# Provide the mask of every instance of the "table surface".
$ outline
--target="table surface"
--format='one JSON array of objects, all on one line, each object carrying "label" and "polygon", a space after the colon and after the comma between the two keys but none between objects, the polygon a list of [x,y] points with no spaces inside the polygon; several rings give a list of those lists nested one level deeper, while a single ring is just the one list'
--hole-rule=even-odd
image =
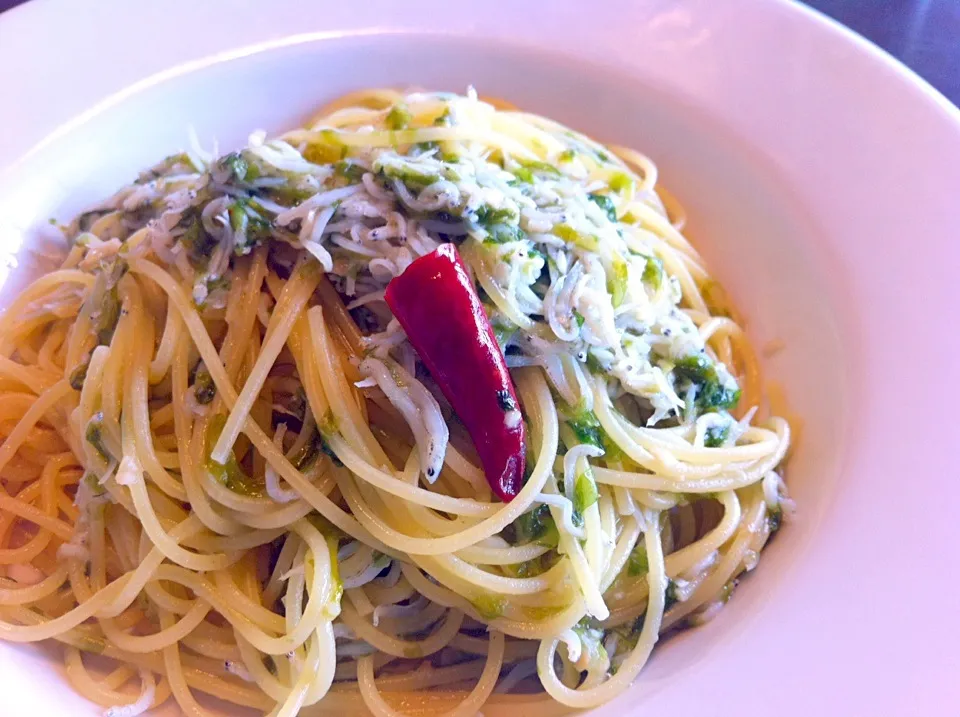
[{"label": "table surface", "polygon": [[[960,0],[806,0],[807,4],[845,24],[883,48],[918,73],[956,104],[960,105]],[[0,13],[20,4],[24,0],[0,0]]]},{"label": "table surface", "polygon": [[960,0],[806,0],[807,4],[843,23],[886,50],[931,83],[955,104],[960,105]]}]

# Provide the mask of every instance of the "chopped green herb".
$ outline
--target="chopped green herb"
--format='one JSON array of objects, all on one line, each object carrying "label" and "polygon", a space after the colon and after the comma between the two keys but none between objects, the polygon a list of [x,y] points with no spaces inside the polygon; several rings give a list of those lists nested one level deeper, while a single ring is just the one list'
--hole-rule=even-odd
[{"label": "chopped green herb", "polygon": [[249,254],[259,244],[270,239],[272,235],[272,226],[270,221],[265,218],[252,208],[250,200],[239,198],[230,204],[228,212],[232,229],[234,233],[234,253],[238,256]]},{"label": "chopped green herb", "polygon": [[331,410],[328,410],[324,415],[321,422],[318,425],[322,435],[330,435],[338,432],[338,428],[336,419]]},{"label": "chopped green herb", "polygon": [[609,188],[618,193],[626,193],[631,197],[634,192],[635,182],[630,176],[623,172],[614,172],[608,181]]},{"label": "chopped green herb", "polygon": [[588,195],[589,199],[595,203],[598,207],[604,211],[611,222],[617,222],[617,214],[615,204],[609,196],[600,194],[593,193]]},{"label": "chopped green herb", "polygon": [[372,565],[379,568],[381,572],[391,566],[392,562],[392,558],[384,553],[374,550],[372,553]]},{"label": "chopped green herb", "polygon": [[559,532],[547,506],[542,504],[535,509],[520,516],[504,530],[515,544],[525,544],[531,542],[535,542],[541,545],[555,547],[559,541]]},{"label": "chopped green herb", "polygon": [[199,308],[205,306],[207,299],[211,293],[220,290],[229,290],[230,286],[230,280],[225,277],[218,276],[213,274],[207,274],[200,277],[195,287],[202,286],[205,290],[203,297],[195,296],[194,303]]},{"label": "chopped green herb", "polygon": [[209,262],[212,253],[217,244],[217,240],[207,232],[202,223],[200,207],[191,206],[185,209],[176,227],[183,230],[179,238],[179,242],[186,247],[191,264],[196,268],[204,266]]},{"label": "chopped green herb", "polygon": [[98,345],[109,345],[117,326],[121,311],[121,303],[116,285],[104,293],[101,305],[98,312],[95,326]]},{"label": "chopped green herb", "polygon": [[[562,404],[564,414],[568,416],[566,423],[572,431],[578,443],[592,445],[603,449],[606,460],[618,460],[622,453],[619,447],[607,434],[601,426],[599,421],[594,412],[578,407],[574,409]],[[588,363],[592,354],[588,353]]]},{"label": "chopped green herb", "polygon": [[562,176],[560,171],[555,167],[548,163],[537,160],[518,160],[520,166],[511,172],[522,183],[533,184],[536,174],[547,175],[553,177],[557,177]]},{"label": "chopped green herb", "polygon": [[346,160],[336,162],[334,169],[335,174],[348,180],[352,183],[356,183],[361,181],[363,176],[367,171],[362,165]]},{"label": "chopped green herb", "polygon": [[330,597],[324,607],[324,612],[326,616],[332,619],[340,614],[340,605],[344,589],[342,580],[340,576],[338,556],[339,544],[339,536],[335,535],[325,534],[328,549],[331,568],[331,580],[332,584]]},{"label": "chopped green herb", "polygon": [[453,124],[453,120],[452,113],[450,107],[446,107],[443,112],[438,117],[434,119],[433,124],[435,126],[450,126]]},{"label": "chopped green herb", "polygon": [[664,270],[662,260],[657,257],[646,257],[646,262],[642,276],[642,280],[647,284],[655,291],[659,291],[663,282]]},{"label": "chopped green herb", "polygon": [[701,413],[722,409],[729,409],[735,406],[739,400],[741,392],[732,377],[726,376],[727,381],[722,379],[715,363],[703,353],[678,359],[673,370],[674,376],[684,382],[695,387],[695,404]]},{"label": "chopped green herb", "polygon": [[289,207],[294,206],[317,194],[317,190],[312,187],[302,187],[289,184],[287,185],[271,186],[264,189],[264,194],[277,203]]},{"label": "chopped green herb", "polygon": [[533,173],[531,170],[524,168],[519,168],[513,171],[513,173],[517,180],[530,184],[532,184],[534,180]]},{"label": "chopped green herb", "polygon": [[571,516],[573,525],[577,527],[583,527],[584,523],[584,518],[582,512],[578,510],[574,509]]},{"label": "chopped green herb", "polygon": [[707,447],[719,447],[723,446],[730,434],[730,425],[728,422],[725,426],[712,425],[707,428],[704,435],[704,445]]},{"label": "chopped green herb", "polygon": [[488,621],[496,619],[503,615],[506,604],[506,598],[501,595],[491,594],[482,594],[475,598],[471,603],[478,614],[482,619]]},{"label": "chopped green herb", "polygon": [[673,580],[669,578],[665,594],[664,610],[665,612],[671,608],[675,604],[680,601],[677,592],[677,583]]},{"label": "chopped green herb", "polygon": [[610,369],[609,366],[604,365],[598,357],[591,351],[587,351],[586,360],[586,366],[591,373],[604,375],[608,373]]},{"label": "chopped green herb", "polygon": [[104,494],[105,490],[101,484],[98,476],[91,472],[86,471],[81,478],[81,482],[87,487],[94,496],[99,496]]},{"label": "chopped green herb", "polygon": [[492,323],[495,337],[502,351],[504,350],[509,342],[517,332],[517,328],[516,326]]},{"label": "chopped green herb", "polygon": [[311,163],[320,164],[329,164],[343,159],[347,156],[348,147],[343,144],[335,130],[325,129],[311,135],[303,152],[304,158]]},{"label": "chopped green herb", "polygon": [[570,243],[576,243],[580,237],[580,233],[567,224],[561,224],[554,225],[552,232],[558,237]]},{"label": "chopped green herb", "polygon": [[522,611],[525,615],[533,620],[545,620],[558,614],[565,609],[563,606],[522,606]]},{"label": "chopped green herb", "polygon": [[220,464],[210,456],[210,452],[221,434],[226,422],[226,416],[219,414],[210,419],[206,432],[206,456],[205,465],[207,470],[213,478],[233,492],[249,497],[262,497],[266,495],[265,486],[262,482],[246,474],[239,465],[232,450],[225,464]]},{"label": "chopped green herb", "polygon": [[577,477],[574,489],[574,497],[573,502],[575,511],[583,514],[590,507],[598,501],[598,490],[591,471],[589,467],[580,473]]},{"label": "chopped green herb", "polygon": [[71,388],[78,391],[82,389],[84,384],[89,367],[89,357],[87,357],[70,373],[69,381]]},{"label": "chopped green herb", "polygon": [[485,228],[491,225],[500,223],[515,222],[519,219],[516,210],[510,207],[496,209],[490,205],[483,205],[475,211],[477,224]]},{"label": "chopped green herb", "polygon": [[770,533],[772,534],[778,531],[782,526],[783,512],[781,507],[777,506],[776,508],[770,509],[768,507],[767,516],[767,523]]},{"label": "chopped green herb", "polygon": [[526,234],[519,226],[503,224],[495,224],[488,229],[488,234],[487,241],[499,244],[520,241],[526,238]]},{"label": "chopped green herb", "polygon": [[474,222],[488,233],[487,240],[498,244],[522,240],[526,237],[526,233],[517,224],[519,217],[515,209],[509,207],[500,209],[496,209],[487,204],[476,210]]},{"label": "chopped green herb", "polygon": [[140,173],[135,181],[136,184],[144,184],[165,176],[175,171],[178,166],[190,172],[202,171],[202,168],[197,169],[186,153],[179,153],[167,157],[159,163],[148,169]]},{"label": "chopped green herb", "polygon": [[548,175],[554,177],[559,177],[563,175],[556,167],[546,162],[535,160],[518,160],[518,161],[522,168],[534,173],[538,173]]},{"label": "chopped green herb", "polygon": [[104,444],[103,427],[104,417],[102,412],[98,412],[91,417],[87,424],[85,434],[85,439],[97,452],[105,461],[110,461],[113,457]]},{"label": "chopped green herb", "polygon": [[241,153],[247,165],[246,169],[245,178],[246,182],[251,182],[261,177],[263,172],[263,171],[258,163],[258,158],[250,153],[246,149]]},{"label": "chopped green herb", "polygon": [[572,161],[576,158],[577,154],[575,150],[571,149],[567,149],[560,154],[558,158],[560,162],[568,162]]},{"label": "chopped green herb", "polygon": [[234,152],[221,157],[216,163],[216,170],[226,176],[224,182],[236,181],[241,182],[245,181],[248,177],[250,165],[241,153]]},{"label": "chopped green herb", "polygon": [[414,166],[410,164],[394,165],[385,165],[381,170],[382,174],[388,178],[402,183],[412,192],[417,194],[427,187],[441,180],[440,175],[427,169]]},{"label": "chopped green herb", "polygon": [[642,538],[635,546],[631,552],[627,562],[627,572],[629,576],[635,577],[646,574],[649,570],[649,564],[645,542]]},{"label": "chopped green herb", "polygon": [[194,384],[194,393],[195,399],[199,404],[203,405],[210,404],[216,395],[216,387],[210,374],[205,368],[200,368],[196,374]]},{"label": "chopped green herb", "polygon": [[613,631],[623,640],[623,644],[626,648],[631,649],[635,646],[645,622],[645,613],[635,619],[632,623],[619,625],[613,628]]},{"label": "chopped green herb", "polygon": [[628,264],[618,256],[613,260],[611,274],[608,278],[607,283],[608,290],[611,295],[612,304],[614,308],[620,307],[627,293],[629,272]]},{"label": "chopped green herb", "polygon": [[390,130],[399,130],[407,128],[412,120],[412,115],[407,107],[404,103],[401,102],[394,105],[386,116],[385,123]]},{"label": "chopped green herb", "polygon": [[574,309],[572,312],[575,320],[579,328],[583,326],[586,320],[585,318],[578,310]]},{"label": "chopped green herb", "polygon": [[590,618],[585,617],[576,625],[572,629],[579,638],[586,652],[586,656],[588,661],[593,664],[600,660],[607,661],[607,654],[603,642],[605,631],[597,625],[597,623]]},{"label": "chopped green herb", "polygon": [[231,227],[235,233],[245,233],[249,222],[249,218],[245,210],[245,206],[246,202],[242,199],[238,199],[230,205],[228,212],[230,220]]},{"label": "chopped green herb", "polygon": [[570,418],[567,419],[567,423],[574,433],[577,439],[580,443],[587,444],[602,448],[604,433],[599,421],[593,411],[581,410]]},{"label": "chopped green herb", "polygon": [[597,236],[580,232],[576,230],[568,224],[561,223],[553,226],[552,233],[563,240],[587,251],[594,252],[599,251],[599,239]]},{"label": "chopped green herb", "polygon": [[551,549],[538,557],[518,564],[503,566],[504,572],[514,577],[521,578],[535,577],[546,572],[556,564],[560,560],[560,555],[555,549]]},{"label": "chopped green herb", "polygon": [[[343,466],[343,464],[329,445],[328,441],[328,437],[337,434],[338,430],[335,418],[332,412],[328,410],[318,427],[320,432],[319,439],[313,448],[314,451],[318,450],[328,455],[336,466]],[[314,455],[310,457],[311,462],[316,456]]]}]

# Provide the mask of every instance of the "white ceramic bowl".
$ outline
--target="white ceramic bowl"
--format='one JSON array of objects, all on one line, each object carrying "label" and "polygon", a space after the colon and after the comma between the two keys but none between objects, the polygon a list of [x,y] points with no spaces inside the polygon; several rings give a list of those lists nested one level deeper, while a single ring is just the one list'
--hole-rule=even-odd
[{"label": "white ceramic bowl", "polygon": [[[293,0],[273,3],[269,11],[250,1],[135,5],[109,0],[90,13],[66,2],[33,3],[0,17],[0,89],[8,100],[0,110],[0,246],[10,265],[0,273],[4,303],[43,267],[46,219],[63,219],[127,181],[146,165],[184,146],[191,125],[204,143],[237,146],[254,127],[277,131],[293,126],[324,101],[364,86],[409,85],[461,91],[469,84],[605,140],[638,147],[658,161],[664,182],[689,209],[689,233],[748,320],[756,346],[779,341],[786,347],[764,363],[767,378],[783,386],[801,431],[787,477],[800,514],[776,539],[718,620],[662,644],[634,688],[603,711],[607,714],[808,715],[812,709],[840,714],[954,714],[960,695],[957,650],[960,628],[953,597],[960,532],[949,504],[960,499],[954,458],[960,385],[956,371],[960,208],[960,113],[922,82],[868,44],[808,11],[784,2],[747,0],[611,3],[588,10],[573,0],[540,6],[487,2],[484,16],[426,1],[315,9]],[[96,710],[69,690],[49,649],[0,643],[0,693],[4,714],[96,714]],[[46,52],[30,52],[42,30]]]}]

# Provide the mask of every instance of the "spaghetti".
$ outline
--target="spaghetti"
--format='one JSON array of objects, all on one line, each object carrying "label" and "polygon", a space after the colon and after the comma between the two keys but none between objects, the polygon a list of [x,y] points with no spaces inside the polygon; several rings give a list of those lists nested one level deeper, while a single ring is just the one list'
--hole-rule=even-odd
[{"label": "spaghetti", "polygon": [[[633,150],[604,146],[549,120],[466,96],[372,90],[344,97],[306,125],[274,140],[256,132],[245,149],[215,158],[196,148],[169,158],[64,228],[71,245],[61,268],[35,281],[0,318],[0,639],[63,642],[67,677],[80,693],[116,716],[132,717],[173,697],[185,714],[206,714],[206,695],[280,716],[331,713],[494,715],[521,708],[532,717],[600,705],[628,687],[665,631],[712,618],[790,508],[780,471],[791,433],[781,417],[760,417],[759,378],[750,345],[696,252],[682,234],[683,210],[657,186],[657,166]],[[388,285],[413,263],[449,244],[455,245],[509,376],[499,393],[506,429],[523,438],[516,485],[490,485],[484,446],[457,397],[446,396],[414,347],[426,346],[390,313]]]}]

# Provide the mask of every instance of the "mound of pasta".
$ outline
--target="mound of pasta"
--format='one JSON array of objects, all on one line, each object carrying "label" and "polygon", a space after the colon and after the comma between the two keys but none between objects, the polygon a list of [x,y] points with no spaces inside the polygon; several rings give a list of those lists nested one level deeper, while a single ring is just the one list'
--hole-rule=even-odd
[{"label": "mound of pasta", "polygon": [[115,717],[132,717],[173,697],[186,715],[205,714],[210,696],[274,715],[351,714],[548,715],[601,705],[631,685],[664,632],[713,618],[790,509],[781,469],[791,433],[785,419],[766,415],[755,359],[717,284],[683,234],[683,209],[657,185],[657,166],[636,151],[600,144],[553,121],[468,95],[370,90],[343,97],[301,128],[274,139],[255,132],[244,149],[218,156],[194,148],[169,157],[63,228],[70,246],[60,269],[36,280],[0,318],[0,638],[17,642],[58,640],[72,685]]}]

